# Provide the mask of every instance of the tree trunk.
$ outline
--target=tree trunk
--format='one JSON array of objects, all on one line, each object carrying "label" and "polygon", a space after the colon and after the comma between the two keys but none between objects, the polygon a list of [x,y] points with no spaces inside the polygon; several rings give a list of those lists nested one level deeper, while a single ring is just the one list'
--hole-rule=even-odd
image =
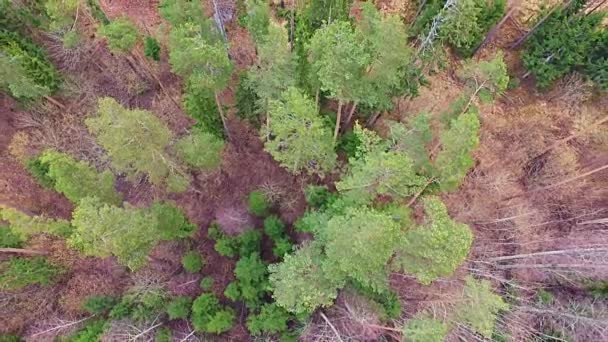
[{"label": "tree trunk", "polygon": [[342,104],[343,106],[342,101],[339,101],[338,110],[336,120],[336,122],[334,134],[334,146],[336,143],[340,127],[341,118]]},{"label": "tree trunk", "polygon": [[488,43],[488,41],[493,38],[502,26],[511,16],[514,12],[516,7],[512,7],[502,19],[502,20],[493,27],[486,36],[482,43],[477,47],[473,53],[473,56]]},{"label": "tree trunk", "polygon": [[345,125],[348,125],[350,122],[355,111],[357,106],[357,102],[355,102],[352,107],[347,118]]},{"label": "tree trunk", "polygon": [[43,251],[39,251],[27,249],[11,248],[0,248],[0,253],[15,253],[20,254],[39,255],[47,255],[48,253]]},{"label": "tree trunk", "polygon": [[217,107],[218,107],[218,111],[220,115],[224,129],[226,135],[228,139],[229,140],[230,140],[230,136],[227,124],[226,119],[224,115],[223,107],[218,94],[216,91],[214,94]]}]

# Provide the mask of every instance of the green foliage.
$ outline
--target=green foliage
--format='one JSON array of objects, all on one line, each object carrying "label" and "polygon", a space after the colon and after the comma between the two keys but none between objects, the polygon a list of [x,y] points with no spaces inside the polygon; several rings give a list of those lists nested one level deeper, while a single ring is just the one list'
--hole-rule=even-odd
[{"label": "green foliage", "polygon": [[327,274],[321,266],[323,258],[321,248],[318,244],[313,242],[302,246],[293,253],[285,255],[283,262],[276,264],[272,264],[268,267],[270,274],[269,280],[271,288],[273,292],[273,297],[278,305],[295,314],[302,314],[311,313],[319,307],[326,307],[332,305],[337,296],[337,290],[340,285],[333,281],[329,274]]},{"label": "green foliage", "polygon": [[265,234],[269,236],[271,239],[275,240],[284,236],[285,232],[285,225],[278,216],[272,215],[267,217],[264,221],[264,230]]},{"label": "green foliage", "polygon": [[108,323],[104,320],[94,320],[87,322],[85,326],[77,331],[76,333],[69,337],[69,342],[84,342],[99,341],[101,337],[105,331],[108,327]]},{"label": "green foliage", "polygon": [[193,23],[198,23],[203,21],[204,19],[203,9],[200,2],[188,0],[161,0],[158,6],[160,14],[162,17],[174,26],[178,26],[184,23],[192,22]]},{"label": "green foliage", "polygon": [[553,303],[554,299],[554,297],[552,293],[543,289],[541,289],[536,293],[538,301],[541,305],[548,305]]},{"label": "green foliage", "polygon": [[100,201],[111,204],[120,204],[122,201],[121,195],[115,190],[114,183],[114,176],[110,171],[106,171],[99,173],[87,163],[83,161],[78,161],[67,154],[51,150],[47,150],[38,157],[39,166],[34,169],[37,175],[43,170],[47,170],[47,175],[37,176],[45,182],[50,179],[54,189],[63,194],[73,203],[77,203],[82,199],[88,196],[96,196]]},{"label": "green foliage", "polygon": [[283,258],[285,254],[289,253],[293,250],[294,246],[288,237],[284,236],[277,239],[273,240],[274,244],[272,251],[273,255],[278,258]]},{"label": "green foliage", "polygon": [[173,299],[168,303],[166,310],[170,320],[180,319],[184,319],[188,317],[190,313],[190,310],[192,303],[191,297],[181,296]]},{"label": "green foliage", "polygon": [[269,104],[268,121],[261,136],[270,137],[265,143],[265,149],[283,166],[295,174],[305,171],[310,174],[315,173],[321,175],[330,171],[334,168],[336,161],[336,155],[333,148],[333,142],[331,129],[325,125],[324,121],[317,113],[314,102],[308,98],[296,88],[289,88],[282,96],[281,101],[271,100]]},{"label": "green foliage", "polygon": [[476,62],[468,61],[459,72],[459,76],[466,81],[470,88],[480,95],[485,92],[492,96],[502,94],[507,88],[509,84],[509,79],[507,67],[504,61],[504,57],[502,52],[498,52],[491,60]]},{"label": "green foliage", "polygon": [[193,302],[192,309],[192,323],[196,331],[219,334],[228,330],[232,327],[235,317],[234,311],[230,308],[221,306],[217,298],[212,294],[202,294]]},{"label": "green foliage", "polygon": [[399,227],[392,218],[384,213],[364,207],[348,207],[343,214],[334,216],[328,221],[327,226],[320,232],[320,238],[325,244],[326,258],[323,263],[323,269],[335,282],[340,283],[347,278],[351,278],[377,290],[387,289],[388,283],[388,271],[387,264],[394,252],[399,236]]},{"label": "green foliage", "polygon": [[270,22],[270,9],[266,1],[260,0],[245,0],[247,14],[244,21],[246,27],[253,37],[254,41],[257,43],[263,40],[268,33]]},{"label": "green foliage", "polygon": [[16,234],[12,231],[10,227],[0,225],[0,248],[18,248],[22,246],[23,240]]},{"label": "green foliage", "polygon": [[343,151],[348,158],[355,158],[359,148],[360,142],[355,132],[351,130],[340,136],[338,141],[337,150],[339,151]]},{"label": "green foliage", "polygon": [[214,282],[213,278],[209,276],[207,276],[202,279],[200,283],[200,288],[204,291],[209,291],[212,289]]},{"label": "green foliage", "polygon": [[186,272],[191,273],[195,273],[199,272],[204,267],[205,263],[204,259],[198,252],[194,251],[189,251],[183,256],[181,261],[184,268]]},{"label": "green foliage", "polygon": [[108,24],[100,27],[98,31],[99,34],[107,39],[109,48],[115,52],[126,53],[132,50],[137,42],[139,35],[136,26],[126,17],[122,17],[112,21]]},{"label": "green foliage", "polygon": [[[164,151],[172,140],[172,133],[164,123],[150,112],[137,109],[130,110],[123,107],[112,98],[101,98],[98,104],[98,116],[87,118],[85,122],[89,130],[97,137],[97,141],[102,145],[112,159],[112,164],[115,169],[126,174],[130,180],[135,180],[140,174],[147,174],[151,182],[156,185],[170,185],[175,178],[180,178],[187,182],[187,177]],[[169,189],[179,192],[187,189]]]},{"label": "green foliage", "polygon": [[69,50],[74,49],[78,47],[79,46],[81,42],[81,38],[79,34],[76,30],[70,30],[64,34],[62,38],[63,42],[63,48]]},{"label": "green foliage", "polygon": [[403,238],[399,248],[397,258],[393,261],[396,267],[414,275],[420,283],[427,285],[439,277],[450,276],[465,260],[472,244],[473,234],[467,225],[455,222],[450,217],[445,206],[439,198],[433,197],[422,198],[426,214],[426,219],[424,224],[407,232]]},{"label": "green foliage", "polygon": [[84,309],[91,314],[99,315],[107,312],[111,310],[118,302],[118,301],[115,297],[103,295],[98,296],[91,296],[87,298],[83,304]]},{"label": "green foliage", "polygon": [[244,72],[239,75],[239,82],[235,94],[236,100],[237,116],[240,118],[249,122],[256,127],[260,127],[260,120],[259,116],[260,112],[257,106],[260,100],[257,95],[252,83],[249,79],[248,73]]},{"label": "green foliage", "polygon": [[195,129],[191,134],[183,137],[176,144],[176,150],[180,158],[186,162],[189,166],[206,170],[211,170],[217,168],[221,163],[221,156],[224,146],[224,142],[216,136],[199,129]]},{"label": "green foliage", "polygon": [[161,48],[159,43],[158,40],[153,37],[149,36],[147,36],[144,41],[144,52],[145,56],[152,59],[152,60],[159,61],[160,59],[160,54]]},{"label": "green foliage", "polygon": [[242,256],[248,256],[254,253],[259,253],[260,251],[261,233],[254,229],[247,229],[242,233],[235,237],[226,235],[221,229],[217,223],[213,223],[208,229],[208,236],[212,239],[216,241],[215,245],[215,249],[220,255],[229,257]]},{"label": "green foliage", "polygon": [[427,150],[427,146],[432,142],[432,135],[430,119],[430,114],[426,113],[421,113],[412,117],[406,125],[393,122],[389,122],[390,134],[389,140],[391,145],[391,149],[400,152],[404,153],[413,160],[416,172],[420,174],[429,174],[433,169]]},{"label": "green foliage", "polygon": [[352,1],[348,0],[311,0],[308,5],[308,7],[304,10],[302,18],[303,20],[302,25],[312,32],[322,27],[324,23],[341,20],[348,20],[349,16],[349,12]]},{"label": "green foliage", "polygon": [[25,166],[29,173],[43,186],[47,188],[54,188],[55,180],[49,176],[49,170],[50,166],[48,163],[44,163],[38,158],[32,158],[27,161]]},{"label": "green foliage", "polygon": [[404,338],[403,341],[412,342],[443,342],[449,331],[448,325],[441,321],[424,315],[417,315],[407,321],[403,329],[403,334]]},{"label": "green foliage", "polygon": [[150,210],[152,214],[156,219],[156,226],[160,239],[165,240],[173,240],[190,237],[199,228],[194,224],[189,222],[182,210],[171,204],[156,202],[151,206]]},{"label": "green foliage", "polygon": [[535,76],[538,87],[545,90],[556,80],[573,71],[580,71],[585,73],[601,87],[606,88],[607,84],[605,75],[606,69],[606,42],[608,42],[608,29],[600,25],[606,13],[598,12],[587,15],[580,13],[582,7],[577,4],[558,9],[552,13],[549,17],[532,35],[527,42],[527,46],[522,56],[524,66]]},{"label": "green foliage", "polygon": [[249,193],[248,199],[248,203],[249,211],[255,215],[261,217],[266,216],[271,205],[269,204],[265,194],[262,192],[257,190]]},{"label": "green foliage", "polygon": [[0,264],[0,268],[2,272],[0,275],[0,289],[5,291],[9,290],[17,290],[30,285],[38,284],[44,286],[50,285],[58,279],[66,270],[62,268],[51,264],[43,257],[37,257],[26,259],[13,257],[7,262]]},{"label": "green foliage", "polygon": [[0,342],[21,342],[23,341],[20,337],[16,335],[0,334]]},{"label": "green foliage", "polygon": [[327,207],[331,205],[336,198],[336,194],[332,193],[326,186],[318,186],[308,185],[304,191],[307,203],[310,207],[318,209],[322,209]]},{"label": "green foliage", "polygon": [[74,232],[68,240],[69,245],[81,251],[86,254],[101,257],[116,256],[120,263],[132,269],[136,269],[144,265],[147,259],[147,255],[159,238],[154,234],[155,217],[149,213],[139,209],[119,208],[102,203],[96,198],[84,198],[74,212],[72,223],[74,227]]},{"label": "green foliage", "polygon": [[154,342],[171,342],[173,341],[171,329],[166,327],[161,327],[161,328],[157,330],[155,337]]},{"label": "green foliage", "polygon": [[86,2],[90,10],[93,17],[98,20],[101,24],[106,25],[110,23],[109,19],[107,17],[103,11],[98,1],[99,0],[86,0]]},{"label": "green foliage", "polygon": [[56,31],[64,28],[73,24],[79,4],[79,0],[45,0],[45,6],[46,12],[48,16],[51,20],[51,29]]},{"label": "green foliage", "polygon": [[362,144],[359,149],[358,158],[351,158],[350,163],[351,167],[348,173],[343,179],[336,183],[336,187],[343,195],[356,201],[365,203],[372,200],[379,195],[390,195],[398,198],[402,198],[416,194],[423,187],[426,182],[425,178],[416,174],[413,161],[407,155],[394,151],[386,151],[385,146],[379,142],[380,138],[373,132],[363,129],[357,124],[354,130]]},{"label": "green foliage", "polygon": [[390,320],[397,319],[400,317],[402,309],[401,303],[398,294],[389,289],[377,291],[371,287],[363,285],[362,283],[352,280],[351,285],[357,292],[378,304],[381,306],[383,315],[382,320]]},{"label": "green foliage", "polygon": [[204,89],[216,93],[224,89],[228,82],[232,73],[232,64],[229,59],[223,42],[216,37],[211,37],[198,26],[191,23],[186,23],[173,29],[170,34],[169,43],[170,48],[169,59],[173,72],[183,77],[188,78],[189,86]]},{"label": "green foliage", "polygon": [[0,205],[0,221],[4,221],[8,222],[12,233],[20,238],[20,239],[25,240],[33,234],[45,233],[65,237],[70,233],[72,229],[69,222],[61,219],[54,219],[43,216],[30,216],[15,209]]},{"label": "green foliage", "polygon": [[44,2],[39,0],[35,1],[29,1],[26,3],[19,2],[11,0],[0,0],[0,27],[7,30],[12,31],[24,32],[29,27],[35,27],[39,28],[45,25],[48,20],[44,6]]},{"label": "green foliage", "polygon": [[194,118],[197,122],[196,127],[198,127],[205,132],[212,134],[220,139],[224,139],[224,131],[220,115],[215,101],[213,92],[194,85],[190,82],[188,82],[183,97],[184,108],[187,114]]},{"label": "green foliage", "polygon": [[30,40],[14,32],[0,30],[0,89],[7,89],[14,98],[26,100],[38,98],[42,96],[49,95],[58,89],[61,82],[60,75],[48,59],[44,51]]},{"label": "green foliage", "polygon": [[117,319],[128,318],[137,322],[143,322],[151,320],[164,311],[167,305],[168,297],[166,292],[160,284],[156,283],[147,283],[149,284],[137,285],[129,288],[119,303],[111,310],[109,316],[113,319]]},{"label": "green foliage", "polygon": [[437,154],[435,161],[435,168],[434,177],[439,184],[439,188],[443,191],[451,191],[455,190],[460,186],[469,170],[475,165],[472,154],[479,144],[479,134],[480,124],[478,116],[478,109],[472,106],[467,112],[452,120],[449,129],[443,131],[440,135],[441,150]]},{"label": "green foliage", "polygon": [[286,332],[288,328],[287,324],[291,317],[287,311],[275,303],[270,304],[266,304],[261,307],[259,314],[250,314],[247,318],[247,327],[250,333],[255,336],[263,334],[273,334]]},{"label": "green foliage", "polygon": [[226,290],[225,296],[235,301],[240,300],[244,302],[248,308],[253,309],[260,306],[269,286],[267,274],[268,274],[267,267],[256,252],[248,256],[241,257],[237,263],[234,272],[236,279]]},{"label": "green foliage", "polygon": [[490,338],[493,332],[498,313],[501,311],[509,309],[509,305],[505,303],[502,297],[493,293],[490,282],[485,280],[477,280],[468,275],[463,293],[463,298],[459,303],[456,309],[455,316],[458,322],[469,324],[472,329],[486,338]]}]

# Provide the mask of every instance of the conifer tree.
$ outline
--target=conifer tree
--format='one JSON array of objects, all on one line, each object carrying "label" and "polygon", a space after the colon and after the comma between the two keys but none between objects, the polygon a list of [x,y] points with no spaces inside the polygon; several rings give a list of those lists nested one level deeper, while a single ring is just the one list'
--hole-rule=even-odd
[{"label": "conifer tree", "polygon": [[109,48],[115,52],[126,53],[130,52],[134,47],[139,37],[139,34],[134,24],[126,17],[122,17],[112,21],[107,25],[101,26],[99,29],[99,34],[107,39],[108,41]]},{"label": "conifer tree", "polygon": [[295,173],[305,170],[309,173],[316,173],[321,175],[332,170],[335,164],[336,156],[334,151],[330,128],[326,127],[324,121],[317,113],[313,101],[309,99],[296,88],[291,88],[284,92],[280,101],[272,100],[269,107],[268,118],[268,124],[261,135],[271,137],[265,144],[265,149],[283,166]]},{"label": "conifer tree", "polygon": [[202,23],[205,19],[201,2],[188,0],[161,0],[158,5],[159,11],[161,16],[175,27],[185,23]]},{"label": "conifer tree", "polygon": [[476,280],[471,276],[467,276],[462,299],[458,301],[454,315],[456,321],[470,325],[472,329],[486,338],[490,338],[492,336],[499,311],[509,310],[509,304],[504,301],[502,297],[493,292],[489,281],[485,280]]},{"label": "conifer tree", "polygon": [[403,331],[403,341],[408,342],[443,342],[449,331],[448,325],[440,320],[434,319],[425,315],[417,315],[407,321]]},{"label": "conifer tree", "polygon": [[270,29],[271,24],[270,17],[270,9],[267,3],[262,0],[247,0],[245,2],[247,14],[246,19],[246,26],[259,48],[259,43],[266,39]]},{"label": "conifer tree", "polygon": [[117,171],[126,173],[129,179],[133,180],[140,175],[147,175],[152,183],[158,185],[166,185],[170,191],[180,192],[187,188],[189,180],[165,151],[172,139],[172,133],[164,123],[148,111],[136,109],[130,110],[123,107],[112,98],[101,98],[98,105],[98,116],[88,118],[85,122],[89,130],[97,137],[97,141],[102,145],[112,159],[112,165]]},{"label": "conifer tree", "polygon": [[199,129],[195,129],[193,132],[177,141],[176,148],[179,157],[191,167],[198,168],[205,170],[211,170],[216,168],[220,165],[222,152],[225,144],[222,140],[210,133],[205,132]]},{"label": "conifer tree", "polygon": [[423,284],[429,284],[437,278],[450,276],[465,260],[472,244],[473,236],[471,230],[467,225],[455,222],[450,217],[445,206],[439,198],[427,197],[423,199],[426,216],[425,223],[406,232],[398,249],[394,264],[396,268],[412,274]]},{"label": "conifer tree", "polygon": [[11,232],[22,240],[27,240],[31,235],[43,233],[61,236],[66,236],[70,233],[72,229],[68,221],[61,219],[55,219],[43,216],[31,216],[13,208],[0,205],[0,221],[5,221],[9,223]]}]

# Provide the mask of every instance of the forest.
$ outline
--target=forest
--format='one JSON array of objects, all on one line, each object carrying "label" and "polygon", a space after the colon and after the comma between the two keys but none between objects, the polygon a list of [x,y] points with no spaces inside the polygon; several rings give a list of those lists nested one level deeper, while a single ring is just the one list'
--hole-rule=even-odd
[{"label": "forest", "polygon": [[79,342],[111,341],[174,342],[216,341],[591,342],[608,341],[608,0],[0,0],[0,342],[36,341]]}]

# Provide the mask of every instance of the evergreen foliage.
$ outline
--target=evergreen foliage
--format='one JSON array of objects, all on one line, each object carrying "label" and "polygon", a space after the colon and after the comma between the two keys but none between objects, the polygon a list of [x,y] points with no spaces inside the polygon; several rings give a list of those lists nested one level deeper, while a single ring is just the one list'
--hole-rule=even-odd
[{"label": "evergreen foliage", "polygon": [[209,291],[212,289],[214,282],[213,278],[209,276],[207,276],[202,279],[199,285],[200,285],[200,288],[204,291]]},{"label": "evergreen foliage", "polygon": [[226,297],[234,301],[243,301],[249,309],[254,309],[260,306],[268,288],[268,276],[267,265],[261,259],[258,253],[253,253],[248,256],[242,256],[236,264],[234,272],[236,280],[227,287],[225,293]]},{"label": "evergreen foliage", "polygon": [[19,248],[22,246],[23,240],[16,234],[12,231],[10,227],[0,225],[0,248]]},{"label": "evergreen foliage", "polygon": [[50,189],[54,188],[54,179],[49,176],[49,164],[43,162],[38,158],[32,158],[27,160],[25,166],[29,173],[43,186]]},{"label": "evergreen foliage", "polygon": [[[37,174],[42,170],[47,170],[46,175],[40,175],[35,178],[41,179],[46,183],[51,183],[55,190],[65,195],[68,199],[74,203],[78,203],[83,198],[94,195],[103,202],[111,204],[120,204],[122,201],[121,195],[115,190],[114,183],[114,176],[110,171],[106,171],[99,173],[85,162],[76,160],[67,154],[51,150],[47,150],[38,157],[38,162],[40,166],[35,169]],[[48,179],[52,180],[49,182],[45,181]]]},{"label": "evergreen foliage", "polygon": [[422,315],[417,315],[406,322],[403,331],[404,341],[409,342],[443,342],[449,331],[448,325],[441,321],[436,319]]},{"label": "evergreen foliage", "polygon": [[144,52],[145,56],[151,58],[152,60],[159,61],[160,59],[160,54],[161,48],[159,43],[158,40],[153,37],[149,36],[147,36],[144,41]]},{"label": "evergreen foliage", "polygon": [[270,207],[270,202],[269,204],[266,196],[262,191],[257,190],[249,193],[248,200],[249,211],[255,215],[261,217],[266,216]]},{"label": "evergreen foliage", "polygon": [[211,133],[206,132],[200,129],[196,129],[188,135],[178,140],[175,147],[179,157],[191,167],[206,170],[211,170],[217,168],[221,162],[221,156],[224,146],[224,142],[216,136]]},{"label": "evergreen foliage", "polygon": [[8,222],[12,233],[21,239],[24,240],[35,234],[45,233],[64,237],[71,233],[72,228],[69,222],[62,219],[54,219],[43,216],[30,216],[15,209],[3,206],[0,205],[0,220]]},{"label": "evergreen foliage", "polygon": [[314,103],[298,90],[290,87],[282,96],[280,101],[271,100],[269,104],[268,120],[262,135],[270,138],[265,142],[265,149],[284,167],[296,174],[305,171],[310,174],[315,173],[321,175],[330,171],[334,168],[336,161],[336,155],[334,151],[331,130],[325,126],[324,120],[318,115]]},{"label": "evergreen foliage", "polygon": [[155,337],[154,342],[172,342],[173,340],[172,331],[170,328],[166,327],[161,327],[161,328],[157,330]]},{"label": "evergreen foliage", "polygon": [[200,128],[203,131],[211,134],[220,139],[224,139],[224,132],[219,111],[215,101],[213,92],[207,89],[204,89],[188,81],[183,97],[183,103],[186,113],[197,121],[196,127]]},{"label": "evergreen foliage", "polygon": [[96,315],[103,314],[110,311],[118,302],[118,301],[115,297],[102,295],[100,296],[91,296],[87,298],[83,304],[83,308],[88,312]]},{"label": "evergreen foliage", "polygon": [[202,294],[192,303],[192,323],[196,331],[219,334],[228,330],[232,327],[235,317],[234,311],[230,308],[221,306],[217,298],[212,294]]},{"label": "evergreen foliage", "polygon": [[272,264],[268,267],[270,274],[269,280],[271,288],[273,292],[273,297],[278,305],[290,312],[296,314],[301,314],[312,313],[316,308],[330,306],[337,296],[337,290],[340,285],[333,281],[331,275],[327,274],[321,266],[323,259],[321,248],[318,243],[313,243],[303,245],[292,254],[285,255],[283,262],[276,264]]},{"label": "evergreen foliage", "polygon": [[490,338],[493,333],[498,314],[501,311],[509,309],[509,305],[498,295],[493,293],[490,282],[486,280],[477,280],[468,275],[463,293],[463,297],[456,309],[455,316],[458,322],[462,322],[470,325],[472,329],[486,338]]},{"label": "evergreen foliage", "polygon": [[608,31],[601,23],[607,13],[599,11],[586,16],[583,10],[586,1],[577,0],[564,8],[560,8],[551,13],[549,17],[532,35],[527,42],[527,46],[522,56],[524,66],[535,76],[538,87],[542,89],[548,88],[556,80],[573,71],[579,71],[585,73],[588,77],[597,82],[598,86],[606,89],[608,85],[605,75],[606,71],[606,46]]},{"label": "evergreen foliage", "polygon": [[98,33],[107,39],[109,48],[115,52],[122,53],[126,53],[132,50],[137,42],[139,37],[137,29],[133,23],[126,17],[122,17],[112,21],[108,24],[100,27]]},{"label": "evergreen foliage", "polygon": [[167,308],[167,313],[170,320],[181,319],[188,318],[192,304],[192,300],[188,297],[184,296],[180,296],[173,299],[168,303]]},{"label": "evergreen foliage", "polygon": [[286,332],[288,328],[288,322],[291,318],[290,314],[284,309],[275,303],[270,304],[266,304],[262,306],[258,314],[250,314],[247,318],[247,327],[250,333],[255,336],[258,336],[262,334],[273,334]]},{"label": "evergreen foliage", "polygon": [[270,22],[270,9],[267,3],[261,0],[245,0],[247,14],[244,23],[256,43],[261,42],[268,33]]},{"label": "evergreen foliage", "polygon": [[38,284],[44,286],[50,285],[66,271],[62,268],[49,263],[44,257],[37,257],[26,259],[13,257],[8,261],[0,264],[0,268],[2,272],[0,275],[0,289],[4,291],[18,290],[29,285]]},{"label": "evergreen foliage", "polygon": [[110,312],[109,316],[113,319],[121,319],[128,318],[136,322],[146,322],[152,320],[165,310],[169,296],[159,283],[150,283],[144,285],[134,286],[129,288],[121,300]]},{"label": "evergreen foliage", "polygon": [[104,320],[97,319],[86,323],[85,326],[80,329],[75,333],[69,337],[69,342],[85,342],[96,341],[100,340],[103,334],[108,327],[108,323]]},{"label": "evergreen foliage", "polygon": [[188,0],[161,0],[158,5],[159,11],[161,16],[175,27],[185,23],[199,23],[204,21],[203,9],[200,2]]},{"label": "evergreen foliage", "polygon": [[45,6],[46,12],[48,16],[51,20],[50,28],[55,31],[63,29],[67,26],[69,26],[73,24],[79,4],[79,0],[45,0]]},{"label": "evergreen foliage", "polygon": [[467,225],[455,222],[450,217],[445,206],[438,197],[428,197],[423,199],[426,215],[426,219],[424,224],[409,231],[403,236],[401,244],[398,249],[397,258],[393,261],[396,267],[414,275],[420,283],[428,285],[437,278],[449,276],[463,263],[467,256],[472,243],[473,237],[471,230]]},{"label": "evergreen foliage", "polygon": [[149,210],[156,219],[156,232],[162,240],[174,240],[191,237],[192,235],[198,228],[195,224],[189,222],[189,221],[182,210],[171,204],[166,202],[156,202],[151,206]]},{"label": "evergreen foliage", "polygon": [[[112,159],[112,165],[118,171],[126,173],[130,180],[135,180],[140,174],[146,174],[154,185],[166,185],[170,191],[178,192],[185,191],[190,181],[187,177],[171,159],[165,151],[172,139],[172,134],[167,126],[150,112],[138,109],[129,110],[121,106],[115,99],[105,97],[99,100],[98,107],[98,116],[87,118],[85,122],[89,130],[97,137],[97,141],[102,145]],[[171,186],[177,183],[181,186]]]},{"label": "evergreen foliage", "polygon": [[199,272],[204,267],[205,263],[204,259],[198,252],[194,251],[189,251],[183,256],[181,261],[184,268],[186,272],[191,273],[195,273]]}]

